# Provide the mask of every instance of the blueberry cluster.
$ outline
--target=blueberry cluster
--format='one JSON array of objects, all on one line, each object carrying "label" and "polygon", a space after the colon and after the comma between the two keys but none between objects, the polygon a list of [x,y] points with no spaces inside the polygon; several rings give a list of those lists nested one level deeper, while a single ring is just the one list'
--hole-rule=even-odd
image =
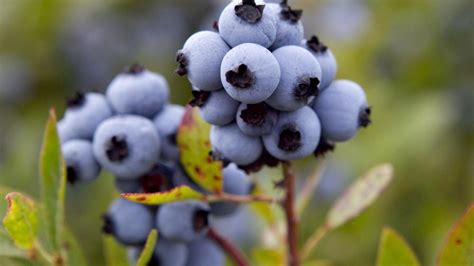
[{"label": "blueberry cluster", "polygon": [[305,41],[303,26],[301,20],[302,10],[292,9],[285,0],[279,4],[269,3],[259,0],[234,0],[224,9],[215,25],[216,31],[200,31],[191,36],[177,54],[177,60],[179,64],[178,75],[186,75],[193,86],[191,105],[199,107],[203,118],[212,125],[211,139],[213,156],[218,159],[233,162],[247,170],[257,170],[264,165],[274,166],[280,161],[300,159],[313,153],[317,155],[334,148],[334,142],[346,141],[352,138],[360,127],[366,127],[370,122],[370,110],[363,89],[354,82],[345,80],[335,80],[337,69],[337,62],[332,52],[315,36]]}]

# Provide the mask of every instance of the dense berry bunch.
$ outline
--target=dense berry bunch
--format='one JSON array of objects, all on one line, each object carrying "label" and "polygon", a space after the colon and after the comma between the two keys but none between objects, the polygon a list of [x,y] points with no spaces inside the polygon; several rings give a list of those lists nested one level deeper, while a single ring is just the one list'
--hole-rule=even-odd
[{"label": "dense berry bunch", "polygon": [[302,10],[294,10],[284,0],[281,4],[269,3],[259,0],[237,0],[232,2],[224,9],[215,25],[218,32],[208,31],[197,32],[186,41],[183,48],[177,53],[178,68],[177,74],[186,75],[193,86],[193,99],[191,105],[198,106],[204,119],[213,126],[211,136],[214,157],[226,161],[234,162],[246,170],[257,170],[263,165],[275,166],[280,161],[300,159],[313,153],[317,155],[334,148],[334,142],[346,141],[355,136],[358,128],[367,126],[370,122],[370,112],[363,89],[355,83],[347,80],[335,80],[337,65],[333,52],[314,36],[305,41],[303,26],[301,20]]}]

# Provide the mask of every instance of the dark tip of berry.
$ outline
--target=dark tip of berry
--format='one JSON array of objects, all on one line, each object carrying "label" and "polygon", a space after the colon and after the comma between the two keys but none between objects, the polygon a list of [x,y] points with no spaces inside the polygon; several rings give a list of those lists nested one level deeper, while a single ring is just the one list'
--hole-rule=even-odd
[{"label": "dark tip of berry", "polygon": [[140,178],[141,187],[142,187],[145,193],[152,193],[168,191],[171,187],[169,180],[171,180],[172,173],[170,169],[163,165],[158,164],[148,173]]},{"label": "dark tip of berry", "polygon": [[241,4],[235,6],[235,14],[239,17],[245,21],[249,23],[257,23],[262,18],[263,12],[265,5],[256,5],[255,1],[253,0],[243,0]]},{"label": "dark tip of berry", "polygon": [[301,101],[307,101],[308,98],[312,96],[317,96],[319,92],[319,88],[320,80],[317,78],[306,78],[298,84],[294,90],[293,94],[294,94],[296,100]]},{"label": "dark tip of berry", "polygon": [[362,127],[368,127],[372,122],[370,118],[371,112],[371,107],[363,107],[360,112],[359,115],[359,126]]},{"label": "dark tip of berry", "polygon": [[76,183],[79,179],[79,176],[75,167],[73,166],[68,165],[66,169],[67,173],[67,182],[72,185]]},{"label": "dark tip of berry", "polygon": [[67,107],[72,108],[77,108],[82,106],[85,102],[85,96],[84,94],[80,92],[76,92],[73,96],[67,99],[66,102]]},{"label": "dark tip of berry", "polygon": [[214,30],[217,30],[215,31],[219,32],[219,26],[218,21],[214,21],[212,26]]},{"label": "dark tip of berry", "polygon": [[168,140],[171,144],[176,145],[177,145],[177,133],[175,133],[177,132],[173,133],[168,136]]},{"label": "dark tip of berry", "polygon": [[281,161],[278,159],[274,157],[265,149],[264,150],[258,160],[257,160],[253,163],[249,165],[243,166],[239,165],[239,168],[245,171],[247,174],[259,172],[262,168],[263,166],[274,167],[278,166]]},{"label": "dark tip of berry", "polygon": [[104,214],[102,217],[103,221],[102,230],[105,234],[113,234],[114,232],[114,226],[112,218],[108,214]]},{"label": "dark tip of berry", "polygon": [[109,160],[113,162],[119,162],[123,160],[128,157],[129,153],[128,145],[125,137],[123,136],[113,136],[106,144],[106,154]]},{"label": "dark tip of berry", "polygon": [[142,73],[146,69],[141,64],[135,63],[125,68],[123,72],[126,74],[130,74],[134,75]]},{"label": "dark tip of berry", "polygon": [[309,48],[314,51],[314,52],[323,53],[327,51],[328,47],[323,44],[316,35],[313,35],[307,42],[307,44],[308,48]]},{"label": "dark tip of berry", "polygon": [[336,147],[335,143],[332,142],[324,139],[322,138],[319,143],[315,151],[314,152],[315,157],[323,157],[328,153],[334,151]]},{"label": "dark tip of berry", "polygon": [[209,224],[209,218],[208,220],[209,214],[210,212],[206,210],[198,210],[194,213],[193,222],[194,231],[199,232],[207,228]]},{"label": "dark tip of berry", "polygon": [[297,150],[301,145],[301,134],[299,130],[294,126],[289,126],[281,132],[279,138],[278,147],[283,150],[289,152]]},{"label": "dark tip of berry", "polygon": [[264,103],[260,103],[256,104],[247,104],[247,105],[246,109],[242,110],[240,116],[243,120],[245,122],[248,124],[255,126],[261,126],[265,123],[265,119],[267,114],[267,105]]},{"label": "dark tip of berry", "polygon": [[206,91],[201,91],[193,90],[192,93],[193,98],[189,101],[189,105],[190,105],[193,107],[203,107],[209,98],[211,94],[210,92]]},{"label": "dark tip of berry", "polygon": [[282,19],[288,21],[292,23],[296,23],[301,19],[303,12],[303,10],[293,10],[287,3],[287,1],[285,1],[280,4],[281,8],[281,10],[280,14]]},{"label": "dark tip of berry", "polygon": [[239,88],[243,88],[242,89],[251,87],[254,83],[255,81],[255,77],[253,73],[248,69],[247,65],[243,64],[236,68],[236,69],[228,71],[226,74],[226,81],[232,85]]},{"label": "dark tip of berry", "polygon": [[182,50],[180,50],[177,52],[177,56],[176,61],[177,61],[179,65],[177,70],[176,71],[177,74],[181,76],[187,75],[188,71],[187,69],[188,61],[185,55]]}]

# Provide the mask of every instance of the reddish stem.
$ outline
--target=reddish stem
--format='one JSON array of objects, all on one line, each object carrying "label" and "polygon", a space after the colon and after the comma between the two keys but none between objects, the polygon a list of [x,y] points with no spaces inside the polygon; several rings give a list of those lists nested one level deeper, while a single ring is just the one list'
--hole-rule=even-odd
[{"label": "reddish stem", "polygon": [[248,266],[250,265],[240,250],[230,242],[222,236],[214,229],[211,227],[208,232],[208,236],[212,239],[230,256],[235,262],[238,266]]},{"label": "reddish stem", "polygon": [[283,164],[284,188],[285,186],[286,196],[282,204],[285,211],[287,227],[287,231],[288,265],[293,266],[300,266],[300,260],[298,252],[298,218],[296,214],[295,207],[295,176],[291,168],[291,165],[288,161]]}]

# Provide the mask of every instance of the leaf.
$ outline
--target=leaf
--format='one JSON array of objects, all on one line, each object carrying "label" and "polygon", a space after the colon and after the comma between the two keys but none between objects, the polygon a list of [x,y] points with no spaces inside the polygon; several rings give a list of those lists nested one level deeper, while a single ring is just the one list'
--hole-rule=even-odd
[{"label": "leaf", "polygon": [[254,265],[259,266],[283,266],[286,264],[285,261],[284,250],[265,248],[257,248],[252,251],[252,256],[254,264]]},{"label": "leaf", "polygon": [[393,175],[393,167],[389,164],[384,164],[373,168],[364,176],[358,180],[338,199],[329,212],[326,223],[328,227],[335,228],[343,224],[357,216],[377,199],[380,194],[388,185],[392,179]]},{"label": "leaf", "polygon": [[394,266],[398,265],[411,266],[419,266],[420,264],[416,256],[410,247],[406,242],[397,232],[392,229],[388,228],[384,228],[382,234],[381,239],[379,244],[379,248],[377,262],[377,266]]},{"label": "leaf", "polygon": [[2,230],[1,232],[0,230],[0,257],[13,257],[26,258],[27,253],[23,250],[20,249],[15,246],[11,239],[7,234],[7,233]]},{"label": "leaf", "polygon": [[58,252],[62,237],[62,229],[64,217],[65,177],[65,163],[62,156],[61,146],[56,127],[56,116],[53,109],[50,111],[48,120],[44,134],[43,143],[40,156],[41,195],[43,206],[43,213],[46,232],[46,237],[52,249]]},{"label": "leaf", "polygon": [[38,233],[38,211],[33,201],[19,193],[14,192],[7,195],[6,198],[8,202],[8,208],[6,216],[3,220],[3,224],[8,233],[18,247],[24,249],[32,249]]},{"label": "leaf", "polygon": [[157,239],[158,235],[157,229],[153,229],[150,233],[148,237],[143,250],[141,253],[136,265],[139,266],[146,266],[150,260],[153,254]]},{"label": "leaf", "polygon": [[[265,202],[251,202],[248,206],[258,215],[268,224],[273,224],[276,220],[274,212],[274,206],[269,204]],[[254,190],[253,188],[252,195],[263,195],[265,194],[262,187],[255,183]]]},{"label": "leaf", "polygon": [[438,266],[459,265],[474,265],[474,205],[471,205],[467,212],[457,222],[451,230],[445,243],[438,256]]},{"label": "leaf", "polygon": [[184,169],[191,179],[197,184],[210,192],[214,192],[214,193],[222,191],[223,181],[222,166],[222,162],[214,160],[210,154],[211,146],[209,137],[210,133],[210,125],[205,122],[201,117],[198,110],[191,107],[188,107],[182,121],[177,133],[177,142],[180,152],[180,159]]},{"label": "leaf", "polygon": [[104,253],[105,261],[107,266],[129,266],[128,258],[126,253],[126,249],[118,244],[117,243],[113,237],[107,235],[103,237]]},{"label": "leaf", "polygon": [[65,244],[67,252],[67,265],[72,266],[77,266],[90,265],[87,261],[82,251],[80,246],[72,232],[69,230],[65,230],[65,238],[66,242]]},{"label": "leaf", "polygon": [[121,196],[126,199],[131,201],[149,205],[155,205],[187,200],[195,199],[198,200],[205,200],[206,196],[186,186],[180,186],[166,192],[148,193],[122,193]]}]

